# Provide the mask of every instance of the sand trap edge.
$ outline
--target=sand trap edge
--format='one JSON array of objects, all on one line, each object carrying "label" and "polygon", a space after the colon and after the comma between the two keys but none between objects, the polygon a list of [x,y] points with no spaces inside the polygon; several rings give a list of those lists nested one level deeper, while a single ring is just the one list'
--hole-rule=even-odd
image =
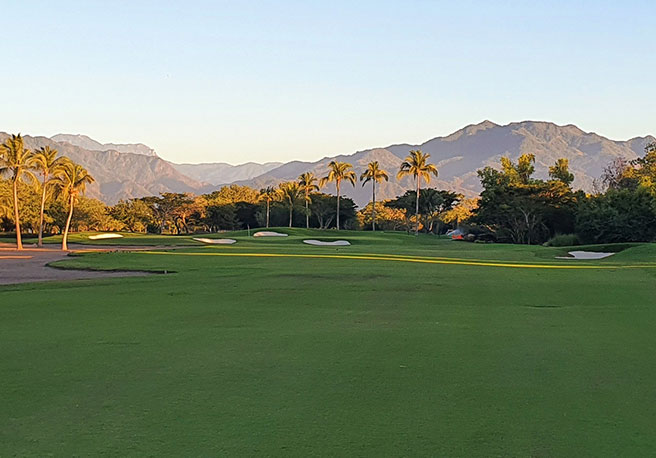
[{"label": "sand trap edge", "polygon": [[571,256],[564,256],[556,257],[556,259],[577,260],[594,260],[603,259],[611,256],[616,253],[600,252],[573,251],[567,253]]},{"label": "sand trap edge", "polygon": [[253,234],[253,237],[286,237],[289,235],[287,234],[270,231],[260,231]]},{"label": "sand trap edge", "polygon": [[199,238],[193,238],[193,240],[203,243],[208,244],[216,244],[227,245],[236,243],[237,241],[233,239],[219,239]]},{"label": "sand trap edge", "polygon": [[338,240],[329,242],[325,242],[317,240],[311,239],[307,239],[309,240],[303,240],[303,243],[310,245],[317,246],[348,246],[352,245],[348,241],[344,240]]},{"label": "sand trap edge", "polygon": [[123,238],[123,235],[119,234],[111,233],[105,233],[101,234],[93,235],[87,237],[91,240],[97,240],[112,239]]}]

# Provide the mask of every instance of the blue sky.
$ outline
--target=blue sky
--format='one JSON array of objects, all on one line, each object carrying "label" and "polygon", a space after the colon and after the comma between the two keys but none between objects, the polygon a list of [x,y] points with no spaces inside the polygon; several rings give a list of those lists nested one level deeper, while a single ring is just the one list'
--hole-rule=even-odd
[{"label": "blue sky", "polygon": [[164,2],[132,1],[1,1],[0,47],[3,65],[0,74],[0,131],[49,136],[59,133],[83,133],[104,142],[143,142],[155,148],[165,159],[181,162],[307,160],[400,142],[419,143],[486,119],[501,123],[531,119],[570,124],[619,140],[656,132],[656,36],[655,31],[656,3],[652,1],[534,1],[361,1]]}]

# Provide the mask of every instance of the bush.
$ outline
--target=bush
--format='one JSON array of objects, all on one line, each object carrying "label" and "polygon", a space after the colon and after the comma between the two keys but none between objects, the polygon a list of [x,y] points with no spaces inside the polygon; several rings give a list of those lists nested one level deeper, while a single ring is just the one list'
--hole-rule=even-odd
[{"label": "bush", "polygon": [[556,247],[565,247],[579,245],[579,240],[576,234],[558,234],[545,243],[545,246]]},{"label": "bush", "polygon": [[471,241],[477,240],[481,240],[487,242],[495,242],[499,241],[501,242],[505,241],[503,237],[499,237],[498,234],[486,227],[475,225],[461,225],[460,229],[468,235],[466,236],[473,236],[473,239]]},{"label": "bush", "polygon": [[594,244],[626,242],[650,242],[656,238],[656,199],[646,188],[639,188],[635,190],[610,190],[605,194],[588,198],[581,202],[577,215],[576,232],[581,242],[587,244]]}]

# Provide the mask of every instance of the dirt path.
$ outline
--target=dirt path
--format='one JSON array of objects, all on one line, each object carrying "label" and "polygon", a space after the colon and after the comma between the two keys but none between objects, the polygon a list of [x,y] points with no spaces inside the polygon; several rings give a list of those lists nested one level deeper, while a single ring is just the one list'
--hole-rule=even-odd
[{"label": "dirt path", "polygon": [[[64,270],[45,266],[49,263],[66,258],[68,253],[55,248],[46,247],[42,249],[28,248],[18,252],[13,245],[0,244],[0,285],[48,281],[61,281],[96,278],[128,277],[135,276],[144,276],[150,274],[143,272],[111,272],[76,270]],[[69,251],[131,251],[143,249],[151,249],[154,247],[127,247],[76,245],[72,244]]]}]

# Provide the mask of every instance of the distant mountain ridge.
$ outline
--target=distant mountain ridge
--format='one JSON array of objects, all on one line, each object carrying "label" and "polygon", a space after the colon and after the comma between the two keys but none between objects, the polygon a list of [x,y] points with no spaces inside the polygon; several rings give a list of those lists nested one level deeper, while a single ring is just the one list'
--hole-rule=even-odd
[{"label": "distant mountain ridge", "polygon": [[252,162],[248,162],[243,164],[235,165],[224,163],[177,164],[171,163],[176,170],[199,181],[206,182],[215,185],[220,185],[227,184],[242,180],[247,180],[266,173],[284,164],[280,162],[268,162],[263,164]]},{"label": "distant mountain ridge", "polygon": [[113,143],[103,144],[85,135],[77,134],[58,134],[50,138],[50,139],[56,142],[67,143],[91,151],[115,151],[123,153],[139,154],[147,156],[157,156],[155,150],[141,143],[133,144],[115,144]]},{"label": "distant mountain ridge", "polygon": [[[615,141],[594,133],[586,132],[573,125],[560,126],[550,122],[528,121],[499,125],[487,120],[480,123],[467,126],[447,136],[434,138],[421,144],[398,144],[360,151],[352,154],[327,157],[317,161],[270,162],[263,164],[249,162],[238,166],[224,163],[175,164],[158,157],[153,149],[143,144],[103,144],[83,135],[60,134],[51,138],[24,136],[28,148],[34,149],[47,145],[85,166],[97,180],[89,189],[89,195],[111,204],[119,200],[168,192],[182,192],[201,193],[210,192],[221,185],[236,183],[257,188],[276,185],[282,181],[295,180],[302,173],[310,171],[321,177],[326,174],[328,163],[333,160],[345,161],[353,164],[355,172],[360,176],[370,161],[378,161],[381,167],[390,173],[390,181],[379,184],[377,194],[379,199],[392,198],[414,187],[410,177],[397,182],[395,175],[403,159],[411,149],[420,149],[431,155],[430,161],[438,166],[440,177],[432,180],[430,186],[453,190],[472,197],[482,190],[476,171],[486,166],[499,167],[500,157],[505,156],[515,159],[526,152],[536,155],[536,176],[545,178],[549,167],[560,157],[569,158],[571,170],[575,175],[574,187],[590,191],[594,179],[600,176],[605,166],[614,159],[620,157],[630,160],[643,155],[645,145],[656,140],[653,136],[639,137],[624,141]],[[354,199],[360,207],[369,202],[371,193],[370,185],[363,187],[358,182],[355,187],[343,186],[343,194]],[[0,132],[0,143],[9,135]],[[334,187],[330,185],[324,191],[334,193]]]},{"label": "distant mountain ridge", "polygon": [[[223,163],[179,164],[169,162],[176,170],[194,180],[216,186],[230,183],[241,180],[247,180],[265,173],[274,168],[280,166],[282,162],[270,162],[262,164],[251,162],[235,165]],[[70,144],[91,151],[105,152],[110,151],[116,151],[122,153],[138,154],[147,156],[158,157],[154,149],[142,143],[130,144],[119,144],[111,143],[103,144],[85,135],[77,134],[57,134],[49,139],[57,142]]]}]

